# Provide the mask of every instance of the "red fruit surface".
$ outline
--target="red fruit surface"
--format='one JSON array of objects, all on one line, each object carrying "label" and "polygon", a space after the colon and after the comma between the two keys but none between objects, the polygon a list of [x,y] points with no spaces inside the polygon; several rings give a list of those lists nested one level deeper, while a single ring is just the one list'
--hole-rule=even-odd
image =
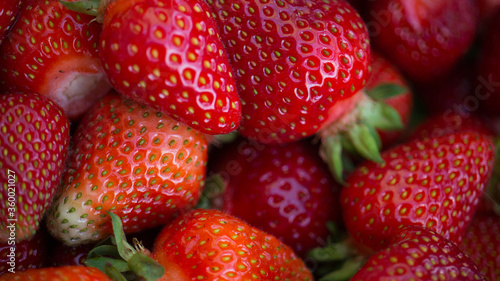
[{"label": "red fruit surface", "polygon": [[110,87],[97,55],[97,44],[100,28],[97,23],[91,23],[92,17],[77,13],[64,8],[60,1],[28,0],[24,2],[19,17],[10,34],[0,48],[0,92],[36,92],[47,96],[61,106],[70,119],[75,120],[80,116],[97,100],[109,91]]},{"label": "red fruit surface", "polygon": [[496,281],[500,280],[500,216],[488,215],[475,217],[464,235],[460,248],[464,250],[478,266],[487,279],[491,281]]},{"label": "red fruit surface", "polygon": [[[396,85],[406,89],[403,93],[386,99],[383,101],[395,109],[398,113],[405,129],[407,125],[408,125],[413,105],[413,101],[412,92],[408,84],[402,75],[396,67],[376,52],[372,52],[372,59],[371,70],[372,74],[366,86],[366,91],[368,92],[379,86],[387,84]],[[381,141],[384,147],[387,147],[394,143],[402,134],[404,130],[378,130]]]},{"label": "red fruit surface", "polygon": [[455,1],[441,0],[379,0],[369,2],[369,16],[367,20],[370,33],[374,47],[381,52],[414,81],[419,82],[427,82],[437,79],[451,70],[468,49],[474,39],[478,23],[478,9],[474,0],[459,0]]},{"label": "red fruit surface", "polygon": [[355,94],[364,87],[369,76],[370,50],[366,28],[358,13],[346,1],[301,1],[216,1],[208,0],[209,5],[216,16],[216,21],[221,31],[221,38],[228,51],[229,59],[234,70],[239,94],[242,101],[242,121],[239,130],[244,136],[266,143],[289,142],[314,134],[324,125],[335,120],[355,106]]},{"label": "red fruit surface", "polygon": [[478,69],[477,73],[478,79],[476,86],[479,90],[479,96],[482,102],[481,113],[489,116],[500,117],[500,112],[498,109],[500,105],[500,34],[498,31],[500,28],[500,10],[493,15],[490,23],[484,32],[478,61]]},{"label": "red fruit surface", "polygon": [[121,94],[153,107],[194,128],[208,134],[224,134],[235,130],[239,125],[241,117],[241,108],[232,71],[223,45],[218,38],[218,29],[205,3],[199,0],[176,0],[130,1],[111,1],[106,10],[99,48],[102,63],[113,86]]},{"label": "red fruit surface", "polygon": [[17,16],[21,6],[21,1],[13,0],[3,0],[1,1],[0,10],[0,45],[2,42],[4,37],[9,31]]},{"label": "red fruit surface", "polygon": [[239,219],[215,210],[204,210],[198,209],[183,215],[164,228],[156,240],[152,257],[165,267],[165,275],[160,280],[164,281],[169,280],[187,281],[194,280],[250,280],[254,279],[267,280],[313,280],[311,273],[300,258],[296,256],[290,248],[273,236],[251,226]]},{"label": "red fruit surface", "polygon": [[327,222],[340,223],[340,211],[337,192],[338,186],[330,174],[329,170],[320,158],[316,149],[312,149],[310,144],[303,142],[298,142],[282,145],[263,145],[255,146],[249,145],[246,140],[236,142],[220,152],[223,156],[222,160],[218,161],[212,172],[218,173],[225,178],[225,190],[221,196],[222,203],[219,207],[226,212],[244,220],[253,226],[275,236],[293,249],[298,254],[303,256],[312,248],[324,246],[330,233],[326,226]]},{"label": "red fruit surface", "polygon": [[438,233],[453,242],[458,243],[472,218],[487,183],[491,176],[494,153],[492,140],[488,136],[466,132],[425,139],[417,139],[393,148],[382,153],[383,163],[366,162],[358,167],[346,180],[347,184],[341,192],[341,203],[344,220],[348,230],[357,241],[376,250],[386,247],[399,228],[406,225],[417,225],[426,227]]},{"label": "red fruit surface", "polygon": [[85,266],[85,261],[89,252],[97,245],[93,244],[88,244],[76,246],[68,246],[64,244],[59,241],[55,241],[51,251],[51,254],[48,262],[48,266],[52,267],[71,266],[69,265]]},{"label": "red fruit surface", "polygon": [[0,244],[0,275],[13,271],[17,272],[33,268],[41,268],[47,265],[47,260],[49,256],[49,246],[50,237],[47,231],[44,227],[41,227],[31,239],[16,243],[4,243]]},{"label": "red fruit surface", "polygon": [[458,280],[467,281],[486,280],[472,260],[453,243],[447,240],[440,235],[427,229],[419,227],[406,227],[399,231],[396,237],[394,237],[394,243],[383,250],[373,255],[363,266],[350,280],[355,281],[378,280]]},{"label": "red fruit surface", "polygon": [[2,94],[0,98],[0,144],[2,156],[0,160],[0,181],[2,187],[0,193],[0,243],[7,243],[12,240],[20,241],[32,238],[39,226],[40,221],[54,196],[61,180],[69,145],[69,122],[61,108],[44,96],[37,94]]},{"label": "red fruit surface", "polygon": [[88,281],[111,281],[112,279],[96,268],[80,266],[66,266],[64,267],[50,267],[38,269],[31,269],[21,272],[11,273],[0,276],[0,281],[65,281],[69,280]]},{"label": "red fruit surface", "polygon": [[68,161],[68,170],[64,177],[62,189],[55,199],[47,216],[48,228],[52,235],[69,245],[95,242],[103,239],[112,233],[110,217],[105,212],[112,211],[122,219],[125,232],[132,233],[166,223],[180,212],[193,208],[199,198],[205,177],[207,154],[207,144],[203,134],[149,107],[125,98],[115,93],[111,93],[97,103],[83,118],[73,137],[74,145]]}]

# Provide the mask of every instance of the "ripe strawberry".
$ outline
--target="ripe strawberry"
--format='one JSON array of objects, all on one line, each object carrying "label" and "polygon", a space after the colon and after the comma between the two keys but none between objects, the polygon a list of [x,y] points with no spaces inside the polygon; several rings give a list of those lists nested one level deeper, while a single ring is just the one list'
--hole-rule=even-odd
[{"label": "ripe strawberry", "polygon": [[[381,140],[382,147],[388,147],[394,143],[402,134],[404,128],[406,128],[410,120],[410,117],[413,105],[413,96],[412,91],[402,75],[396,67],[379,54],[375,52],[372,52],[372,62],[371,66],[372,70],[372,74],[366,86],[366,90],[371,97],[380,100],[387,104],[396,110],[401,120],[403,127],[398,130],[377,130]],[[385,92],[387,85],[400,87],[396,95],[392,95],[390,90]]]},{"label": "ripe strawberry", "polygon": [[0,181],[2,185],[0,193],[0,243],[13,243],[31,238],[39,227],[39,223],[54,196],[59,185],[68,151],[69,143],[69,122],[61,108],[44,96],[37,94],[2,94],[0,98],[0,144],[2,156],[0,160]]},{"label": "ripe strawberry", "polygon": [[[340,212],[336,184],[327,167],[319,157],[317,151],[304,142],[295,142],[279,146],[264,145],[252,146],[245,140],[239,140],[218,153],[224,155],[222,159],[216,163],[212,171],[219,174],[223,180],[224,191],[212,200],[221,202],[219,209],[244,220],[253,226],[275,236],[293,249],[299,256],[304,256],[312,248],[324,245],[330,233],[326,226],[328,222],[340,222]],[[211,188],[207,182],[206,189]]]},{"label": "ripe strawberry", "polygon": [[56,241],[52,248],[50,257],[48,263],[48,265],[52,267],[56,267],[74,265],[84,266],[87,259],[88,253],[97,245],[93,244],[86,244],[75,246],[68,246],[64,244],[59,241]]},{"label": "ripe strawberry", "polygon": [[101,61],[113,86],[119,93],[153,107],[194,128],[208,134],[224,134],[235,130],[239,125],[241,117],[241,107],[232,73],[224,47],[218,37],[218,30],[206,4],[200,0],[177,0],[131,1],[112,1],[105,7],[103,29],[100,39],[99,49]]},{"label": "ripe strawberry", "polygon": [[489,136],[471,132],[447,134],[438,137],[414,140],[386,151],[382,155],[383,163],[366,162],[356,169],[346,180],[347,184],[341,193],[341,204],[345,223],[349,231],[357,241],[377,250],[387,246],[390,239],[400,227],[407,225],[420,225],[433,230],[453,242],[459,242],[475,211],[480,198],[491,175],[494,154],[492,141]]},{"label": "ripe strawberry", "polygon": [[112,281],[109,277],[100,271],[96,268],[80,266],[67,266],[63,267],[50,267],[38,269],[31,269],[21,272],[11,273],[0,276],[0,281],[64,281],[68,280],[91,281]]},{"label": "ripe strawberry", "polygon": [[23,4],[19,17],[9,36],[5,40],[0,49],[0,92],[36,92],[47,96],[61,106],[70,119],[74,120],[82,114],[99,98],[108,92],[111,87],[101,66],[97,53],[97,41],[100,30],[96,23],[91,23],[92,17],[83,15],[67,10],[57,1],[33,0],[26,0]]},{"label": "ripe strawberry", "polygon": [[375,48],[384,54],[406,74],[414,81],[421,82],[428,82],[437,79],[451,70],[468,49],[474,39],[478,23],[478,8],[474,0],[460,0],[456,1],[440,0],[431,1],[423,0],[412,1],[408,0],[380,0],[378,1],[370,1],[368,10],[369,14],[367,20],[370,24],[372,42]]},{"label": "ripe strawberry", "polygon": [[326,1],[307,1],[303,0],[291,1],[220,1],[208,0],[209,5],[216,17],[216,21],[221,31],[221,37],[228,51],[230,61],[235,73],[235,77],[242,102],[242,121],[239,130],[244,136],[266,143],[288,142],[312,135],[325,125],[340,118],[343,114],[350,111],[358,101],[358,91],[363,88],[369,75],[368,67],[370,58],[370,51],[366,28],[358,13],[346,2],[338,0]]},{"label": "ripe strawberry", "polygon": [[52,235],[70,246],[105,239],[111,232],[111,223],[106,211],[111,211],[117,214],[123,219],[126,233],[130,233],[166,223],[181,211],[188,210],[196,205],[205,176],[205,164],[207,156],[207,144],[203,134],[151,108],[126,99],[112,92],[96,104],[84,117],[74,135],[74,149],[71,154],[62,189],[53,203],[48,214],[48,228]]},{"label": "ripe strawberry", "polygon": [[0,276],[8,272],[15,272],[22,271],[33,268],[42,268],[47,264],[47,260],[49,256],[49,245],[50,237],[46,229],[42,226],[32,238],[15,244],[10,245],[7,243],[0,244]]},{"label": "ripe strawberry", "polygon": [[19,11],[20,10],[21,2],[20,0],[3,0],[1,5],[0,8],[0,46],[2,42],[4,37],[9,31],[12,25],[16,19]]},{"label": "ripe strawberry", "polygon": [[484,32],[480,53],[478,60],[478,68],[477,72],[478,80],[476,86],[476,95],[482,101],[481,113],[490,116],[496,117],[500,116],[498,109],[500,102],[500,35],[498,31],[500,27],[500,8],[492,17],[491,23],[488,26]]},{"label": "ripe strawberry", "polygon": [[491,281],[496,281],[500,280],[500,217],[493,215],[475,217],[469,227],[466,231],[462,242],[459,247],[464,250],[478,266],[487,279]]},{"label": "ripe strawberry", "polygon": [[420,227],[404,227],[393,239],[394,243],[383,250],[373,255],[355,275],[350,280],[354,281],[371,280],[458,280],[467,281],[486,280],[474,262],[454,244],[433,231]]},{"label": "ripe strawberry", "polygon": [[165,267],[165,274],[160,280],[248,280],[254,279],[267,280],[313,280],[311,273],[306,267],[301,259],[297,257],[289,247],[283,244],[275,237],[253,227],[239,219],[215,210],[204,210],[198,209],[190,212],[178,218],[162,231],[155,242],[152,257]]}]

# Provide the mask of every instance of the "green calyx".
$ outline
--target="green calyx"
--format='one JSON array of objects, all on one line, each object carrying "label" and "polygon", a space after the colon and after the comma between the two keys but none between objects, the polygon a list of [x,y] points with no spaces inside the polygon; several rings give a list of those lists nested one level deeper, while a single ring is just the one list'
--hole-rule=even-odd
[{"label": "green calyx", "polygon": [[99,14],[98,10],[101,0],[87,0],[71,2],[69,1],[64,1],[60,0],[59,2],[68,9],[76,12],[93,16],[98,16]]},{"label": "green calyx", "polygon": [[356,248],[351,242],[350,237],[346,237],[346,234],[340,233],[333,223],[326,224],[331,233],[325,247],[319,247],[311,250],[307,255],[308,259],[311,259],[317,262],[318,268],[315,273],[318,281],[348,281],[359,270],[366,260],[366,257],[360,254]]},{"label": "green calyx", "polygon": [[[134,238],[134,243],[135,247],[129,244],[126,239],[121,220],[115,213],[108,212],[112,220],[114,236],[108,239],[89,252],[85,265],[97,268],[108,275],[112,279],[117,281],[132,280],[141,280],[152,281],[160,279],[163,276],[165,269],[148,255],[148,251]],[[106,244],[107,241],[111,244]]]},{"label": "green calyx", "polygon": [[384,102],[384,100],[406,92],[407,88],[392,84],[383,84],[366,93],[364,98],[353,111],[347,119],[352,119],[338,128],[339,124],[332,124],[334,129],[327,129],[322,132],[322,143],[321,154],[328,165],[335,179],[339,182],[343,184],[343,176],[346,166],[349,162],[343,154],[344,150],[350,153],[378,163],[384,162],[379,153],[383,145],[376,129],[383,130],[400,130],[404,128],[400,115],[394,108]]},{"label": "green calyx", "polygon": [[223,178],[220,174],[215,174],[210,176],[206,179],[202,194],[198,203],[196,206],[197,209],[219,209],[222,207],[218,199],[222,196],[226,189],[227,185]]}]

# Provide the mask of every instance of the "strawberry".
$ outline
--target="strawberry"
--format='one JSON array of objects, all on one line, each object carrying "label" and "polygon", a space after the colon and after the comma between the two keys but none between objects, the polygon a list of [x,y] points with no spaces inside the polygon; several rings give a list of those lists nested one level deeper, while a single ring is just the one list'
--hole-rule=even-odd
[{"label": "strawberry", "polygon": [[426,227],[438,233],[453,242],[459,242],[475,211],[487,183],[491,176],[494,155],[493,142],[489,136],[472,132],[464,132],[441,135],[437,137],[414,140],[393,148],[382,153],[383,163],[366,162],[357,168],[346,180],[346,185],[341,194],[341,204],[346,227],[357,241],[375,250],[385,247],[400,227],[407,225],[417,225]]},{"label": "strawberry", "polygon": [[221,1],[207,0],[221,32],[221,38],[228,51],[230,61],[235,73],[235,77],[242,104],[242,119],[239,131],[244,136],[266,143],[289,142],[309,136],[352,109],[359,99],[358,91],[363,88],[369,75],[370,48],[366,28],[360,16],[347,2],[338,0],[326,1],[307,1],[303,0],[289,1],[241,1]]},{"label": "strawberry", "polygon": [[462,242],[460,246],[471,258],[479,267],[488,280],[492,281],[496,281],[500,280],[500,217],[492,215],[475,217],[469,227],[466,231]]},{"label": "strawberry", "polygon": [[21,1],[15,0],[4,0],[3,2],[2,0],[2,5],[0,8],[0,46],[2,42],[4,37],[9,31],[12,25],[16,19],[21,5]]},{"label": "strawberry", "polygon": [[374,280],[460,280],[467,281],[486,280],[472,260],[454,244],[433,231],[420,227],[413,226],[401,229],[393,239],[393,243],[385,249],[373,255],[355,275],[350,279],[351,281]]},{"label": "strawberry", "polygon": [[107,93],[111,87],[101,66],[97,53],[97,41],[100,30],[96,23],[91,23],[92,17],[83,15],[67,10],[57,1],[35,0],[26,0],[23,5],[19,17],[11,32],[0,48],[0,92],[36,92],[47,96],[61,106],[70,119],[75,120],[80,116],[100,97]]},{"label": "strawberry", "polygon": [[456,1],[440,0],[419,0],[415,1],[405,0],[381,0],[377,1],[370,1],[368,8],[369,14],[366,21],[370,23],[370,30],[373,46],[382,53],[414,81],[426,83],[438,79],[451,70],[468,49],[474,39],[478,23],[478,8],[474,0],[460,0]]},{"label": "strawberry", "polygon": [[[388,147],[394,143],[403,133],[402,129],[408,126],[413,105],[413,94],[408,84],[397,68],[378,53],[372,51],[372,62],[371,66],[372,70],[372,74],[366,86],[366,90],[371,97],[381,100],[396,110],[401,120],[403,128],[396,130],[377,130],[381,140],[382,147]],[[399,87],[397,94],[392,94],[387,85]]]},{"label": "strawberry", "polygon": [[204,133],[211,134],[224,134],[235,130],[239,125],[241,117],[241,107],[233,76],[224,47],[218,37],[218,30],[205,2],[200,0],[181,0],[169,1],[165,0],[145,1],[128,0],[126,1],[103,1],[98,8],[91,9],[90,13],[102,17],[103,23],[99,46],[101,62],[112,85],[121,94],[152,107]]},{"label": "strawberry", "polygon": [[253,279],[268,280],[313,280],[311,273],[306,267],[301,259],[297,257],[289,247],[283,244],[275,237],[253,227],[239,219],[216,210],[206,210],[198,209],[183,215],[164,228],[155,242],[152,257],[165,268],[165,273],[160,280],[249,280]]},{"label": "strawberry", "polygon": [[71,153],[61,192],[57,196],[50,209],[47,222],[51,234],[68,245],[75,245],[105,239],[111,232],[111,221],[106,212],[111,211],[117,214],[123,219],[125,231],[130,233],[166,223],[181,211],[190,209],[197,203],[205,177],[205,164],[207,156],[207,144],[203,134],[163,114],[148,106],[142,105],[122,97],[115,93],[111,93],[101,100],[83,117],[73,137],[74,149]]},{"label": "strawberry", "polygon": [[87,259],[88,253],[97,245],[93,244],[86,244],[75,246],[68,246],[64,244],[59,241],[56,241],[52,248],[50,257],[48,262],[50,267],[56,267],[74,265],[84,266]]},{"label": "strawberry", "polygon": [[0,160],[0,181],[2,185],[0,193],[0,243],[7,243],[12,246],[16,242],[31,238],[35,233],[43,216],[55,194],[60,182],[69,146],[69,122],[61,108],[44,96],[37,94],[5,94],[0,96],[0,144],[2,156]]},{"label": "strawberry", "polygon": [[10,245],[7,243],[0,244],[0,275],[10,272],[15,272],[22,271],[33,268],[42,268],[47,264],[47,260],[49,256],[49,245],[50,237],[47,231],[44,227],[41,227],[31,239],[20,242],[14,245]]},{"label": "strawberry", "polygon": [[[299,256],[304,256],[312,248],[324,245],[329,235],[329,231],[326,226],[328,222],[339,223],[340,214],[336,184],[315,149],[311,149],[309,144],[302,142],[297,142],[281,145],[265,145],[253,146],[245,140],[240,140],[219,152],[224,158],[217,162],[211,172],[219,174],[223,182],[224,191],[215,198],[211,198],[215,202],[219,200],[222,204],[215,204],[221,210],[244,220],[253,226],[275,236],[293,249]],[[206,189],[210,190],[211,185],[207,182]],[[206,193],[210,197],[214,197],[214,194]]]},{"label": "strawberry", "polygon": [[109,277],[97,269],[89,267],[81,266],[66,266],[62,267],[50,267],[38,269],[31,269],[21,272],[11,273],[0,276],[0,281],[64,281],[68,280],[91,281],[112,281]]},{"label": "strawberry", "polygon": [[481,44],[480,53],[478,60],[477,73],[478,79],[475,90],[475,94],[481,102],[481,113],[490,116],[496,117],[500,116],[498,111],[498,107],[500,104],[500,35],[498,31],[500,27],[500,8],[492,17],[491,23],[488,26],[484,32]]}]

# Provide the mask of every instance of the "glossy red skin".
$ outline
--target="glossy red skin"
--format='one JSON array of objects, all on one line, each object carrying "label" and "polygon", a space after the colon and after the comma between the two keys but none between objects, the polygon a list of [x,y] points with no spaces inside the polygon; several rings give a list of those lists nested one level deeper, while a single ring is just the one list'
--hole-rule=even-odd
[{"label": "glossy red skin", "polygon": [[500,35],[498,31],[500,27],[500,9],[491,17],[491,21],[483,34],[478,62],[478,67],[477,76],[480,81],[476,81],[476,88],[480,87],[479,96],[483,106],[480,109],[481,114],[494,117],[499,117],[500,113],[498,109],[500,105]]},{"label": "glossy red skin", "polygon": [[254,275],[261,280],[314,280],[311,273],[300,258],[296,256],[290,248],[280,242],[277,238],[249,225],[242,220],[215,210],[206,210],[198,209],[183,215],[164,228],[155,242],[152,257],[165,267],[166,272],[161,281],[174,280],[182,281],[191,280],[198,280],[203,276],[206,281],[219,280],[248,280],[255,279]]},{"label": "glossy red skin", "polygon": [[478,266],[487,279],[491,281],[496,281],[500,280],[500,217],[492,214],[488,215],[476,216],[465,233],[460,248],[470,256],[470,257]]},{"label": "glossy red skin", "polygon": [[454,244],[435,232],[419,227],[407,227],[397,232],[397,236],[393,239],[394,243],[372,256],[354,276],[350,280],[355,281],[378,280],[382,281],[395,280],[455,280],[472,281],[481,280],[486,281],[476,264],[463,252]]},{"label": "glossy red skin", "polygon": [[96,22],[91,23],[93,17],[73,12],[65,8],[59,1],[27,0],[23,4],[19,17],[12,31],[0,48],[0,92],[36,92],[47,96],[60,105],[71,120],[76,120],[98,99],[111,88],[106,80],[98,85],[105,90],[95,89],[91,92],[82,93],[78,96],[72,96],[68,93],[62,93],[63,89],[70,86],[71,81],[66,81],[67,75],[78,73],[83,76],[104,74],[97,55],[97,43],[100,27]]},{"label": "glossy red skin", "polygon": [[[232,71],[230,67],[224,47],[218,37],[218,30],[205,3],[199,0],[176,0],[130,1],[113,1],[107,6],[99,48],[100,56],[111,83],[118,92],[128,97],[153,107],[194,128],[208,134],[224,134],[235,130],[239,125],[241,117],[241,108]],[[176,44],[177,39],[180,43]]]},{"label": "glossy red skin", "polygon": [[125,233],[132,233],[166,223],[181,212],[193,208],[199,198],[206,171],[207,151],[207,144],[203,134],[151,108],[126,99],[115,93],[111,93],[96,104],[81,121],[73,137],[74,147],[68,161],[68,170],[63,179],[62,190],[55,199],[47,215],[48,228],[52,235],[69,245],[96,242],[105,238],[112,233],[110,217],[105,212],[112,211],[122,219]]},{"label": "glossy red skin", "polygon": [[0,244],[0,275],[6,274],[11,267],[10,262],[11,257],[7,256],[11,254],[11,247],[15,247],[15,272],[22,271],[33,268],[41,268],[47,265],[47,261],[49,256],[49,245],[50,237],[47,230],[42,226],[32,238],[15,244],[9,245],[9,243],[4,243]]},{"label": "glossy red skin", "polygon": [[2,42],[4,37],[9,31],[11,26],[14,22],[20,9],[21,3],[21,1],[13,0],[2,0],[0,6],[0,45]]},{"label": "glossy red skin", "polygon": [[330,222],[340,224],[340,211],[338,199],[338,187],[324,163],[318,156],[317,150],[311,149],[310,144],[303,142],[298,142],[282,145],[269,145],[256,147],[243,140],[233,144],[218,153],[224,155],[223,159],[217,162],[212,172],[218,173],[225,179],[226,191],[219,197],[222,202],[220,209],[244,220],[253,226],[275,236],[293,249],[299,256],[304,256],[310,250],[316,247],[325,246],[329,233],[325,223]]},{"label": "glossy red skin", "polygon": [[[68,120],[61,108],[44,96],[37,94],[5,94],[0,96],[0,147],[2,147],[2,158],[0,158],[0,180],[1,184],[0,207],[0,243],[7,243],[11,237],[8,225],[15,223],[15,241],[21,241],[31,238],[35,233],[43,216],[55,194],[61,180],[66,158],[68,154],[70,125]],[[10,208],[14,207],[9,199],[9,194],[14,191],[15,204],[16,210],[12,212]]]},{"label": "glossy red skin", "polygon": [[481,134],[464,132],[426,139],[417,139],[383,152],[381,156],[385,163],[381,164],[367,161],[358,167],[347,179],[346,184],[341,193],[341,204],[346,227],[356,241],[375,250],[384,249],[401,226],[410,225],[424,226],[442,235],[453,242],[458,243],[472,218],[487,183],[491,176],[494,153],[492,139]]},{"label": "glossy red skin", "polygon": [[346,2],[334,0],[326,2],[322,1],[290,1],[210,1],[209,5],[216,16],[216,20],[221,32],[221,37],[228,51],[230,62],[233,67],[242,104],[242,121],[239,130],[242,135],[266,143],[289,142],[314,134],[324,125],[345,109],[334,105],[353,97],[364,86],[369,76],[370,50],[366,28],[358,13]]},{"label": "glossy red skin", "polygon": [[65,245],[59,241],[55,241],[53,246],[48,264],[48,266],[53,267],[67,266],[72,265],[85,266],[85,262],[87,258],[88,253],[97,245],[93,244],[89,244],[81,245],[73,247]]},{"label": "glossy red skin", "polygon": [[[392,107],[398,112],[405,129],[410,120],[410,117],[413,106],[413,101],[412,92],[408,84],[397,68],[376,52],[372,52],[372,61],[371,68],[372,74],[366,86],[368,92],[378,86],[385,84],[393,84],[407,89],[406,91],[397,96],[391,97],[383,101]],[[388,147],[400,138],[404,130],[377,130],[381,139],[383,147]]]},{"label": "glossy red skin", "polygon": [[374,47],[381,52],[415,82],[427,82],[437,79],[451,70],[468,49],[474,39],[478,23],[478,9],[474,0],[449,1],[445,0],[382,0],[380,1],[370,1],[369,6],[368,26]]},{"label": "glossy red skin", "polygon": [[96,268],[81,266],[66,266],[62,267],[49,267],[37,269],[31,269],[21,272],[11,273],[0,276],[0,281],[65,281],[69,280],[90,281],[110,281],[112,280],[105,274]]}]

